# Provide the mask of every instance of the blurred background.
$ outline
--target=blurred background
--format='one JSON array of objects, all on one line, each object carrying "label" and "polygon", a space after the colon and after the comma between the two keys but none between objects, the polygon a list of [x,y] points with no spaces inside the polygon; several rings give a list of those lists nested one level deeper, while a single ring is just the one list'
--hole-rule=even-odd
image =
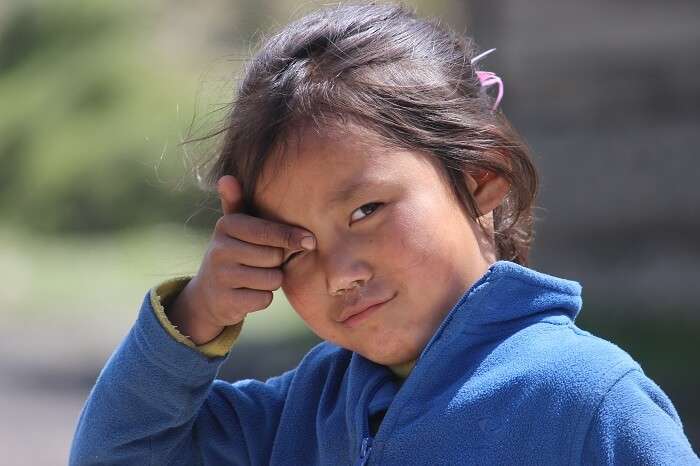
[{"label": "blurred background", "polygon": [[[212,152],[217,140],[180,146],[185,138],[204,135],[223,120],[239,69],[262,35],[322,3],[272,0],[153,0],[144,2],[57,0],[0,0],[0,353],[0,449],[3,465],[64,465],[79,411],[102,365],[129,328],[148,288],[168,278],[196,272],[218,212],[216,197],[197,189],[191,162]],[[695,0],[576,1],[572,0],[407,1],[422,15],[440,17],[444,23],[472,35],[483,49],[498,48],[483,64],[506,82],[502,107],[533,149],[542,180],[531,268],[582,283],[584,304],[578,325],[617,343],[634,357],[673,400],[696,451],[700,442],[700,320],[697,293],[700,276],[700,191],[696,188],[700,169],[700,4]],[[265,378],[292,367],[316,340],[278,294],[270,311],[253,315],[220,376]]]}]

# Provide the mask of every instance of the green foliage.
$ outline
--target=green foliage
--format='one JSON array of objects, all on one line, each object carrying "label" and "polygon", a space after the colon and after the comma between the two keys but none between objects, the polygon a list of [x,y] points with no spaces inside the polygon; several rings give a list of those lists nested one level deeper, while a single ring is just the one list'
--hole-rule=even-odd
[{"label": "green foliage", "polygon": [[150,35],[144,33],[150,12],[133,2],[108,3],[71,0],[58,2],[43,0],[10,4],[0,25],[0,144],[0,213],[6,221],[22,224],[41,232],[66,232],[106,230],[162,221],[184,222],[197,211],[197,202],[206,196],[198,190],[183,164],[185,152],[177,146],[189,124],[194,104],[193,76],[161,64]]},{"label": "green foliage", "polygon": [[[152,287],[165,280],[196,273],[209,240],[209,233],[184,228],[180,225],[162,224],[134,229],[126,229],[118,233],[93,234],[88,237],[41,236],[21,229],[0,227],[0,281],[3,285],[3,291],[0,295],[0,322],[24,322],[22,331],[52,319],[77,323],[86,318],[100,314],[108,314],[115,324],[114,328],[125,331],[131,323],[145,293]],[[273,303],[267,311],[254,313],[247,317],[242,341],[258,341],[288,338],[297,335],[308,335],[309,331],[290,306],[281,290],[276,290]],[[109,329],[100,329],[100,333],[108,334]]]}]

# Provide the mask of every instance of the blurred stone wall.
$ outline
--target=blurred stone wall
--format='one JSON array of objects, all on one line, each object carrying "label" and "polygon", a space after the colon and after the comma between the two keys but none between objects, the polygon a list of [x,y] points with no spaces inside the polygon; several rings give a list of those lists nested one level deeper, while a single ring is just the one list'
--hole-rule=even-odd
[{"label": "blurred stone wall", "polygon": [[481,65],[501,76],[506,84],[502,108],[532,148],[542,181],[536,227],[537,237],[530,264],[545,272],[579,281],[583,287],[584,304],[612,312],[669,313],[697,318],[696,288],[700,273],[700,191],[697,187],[700,170],[700,3],[695,0],[650,1],[496,0],[453,5],[482,49],[497,48]]}]

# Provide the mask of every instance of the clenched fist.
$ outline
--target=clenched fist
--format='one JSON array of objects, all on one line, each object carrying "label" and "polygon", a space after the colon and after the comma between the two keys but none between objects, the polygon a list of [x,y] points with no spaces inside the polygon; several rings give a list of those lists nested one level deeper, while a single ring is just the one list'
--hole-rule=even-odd
[{"label": "clenched fist", "polygon": [[315,249],[315,240],[312,233],[300,228],[255,217],[240,212],[243,204],[240,184],[233,176],[227,175],[219,179],[217,187],[224,215],[217,221],[209,246],[198,272],[167,309],[168,319],[197,345],[205,344],[217,337],[225,327],[241,322],[248,313],[267,308],[273,299],[272,291],[280,288],[283,278],[281,267],[285,250]]}]

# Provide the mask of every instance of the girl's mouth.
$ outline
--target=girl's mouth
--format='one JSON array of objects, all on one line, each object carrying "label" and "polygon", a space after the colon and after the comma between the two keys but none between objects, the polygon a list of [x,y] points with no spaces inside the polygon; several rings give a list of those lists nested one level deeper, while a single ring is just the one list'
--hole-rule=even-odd
[{"label": "girl's mouth", "polygon": [[355,328],[364,321],[369,318],[395,297],[395,295],[388,299],[366,306],[349,310],[345,312],[341,317],[340,323],[350,328]]}]

